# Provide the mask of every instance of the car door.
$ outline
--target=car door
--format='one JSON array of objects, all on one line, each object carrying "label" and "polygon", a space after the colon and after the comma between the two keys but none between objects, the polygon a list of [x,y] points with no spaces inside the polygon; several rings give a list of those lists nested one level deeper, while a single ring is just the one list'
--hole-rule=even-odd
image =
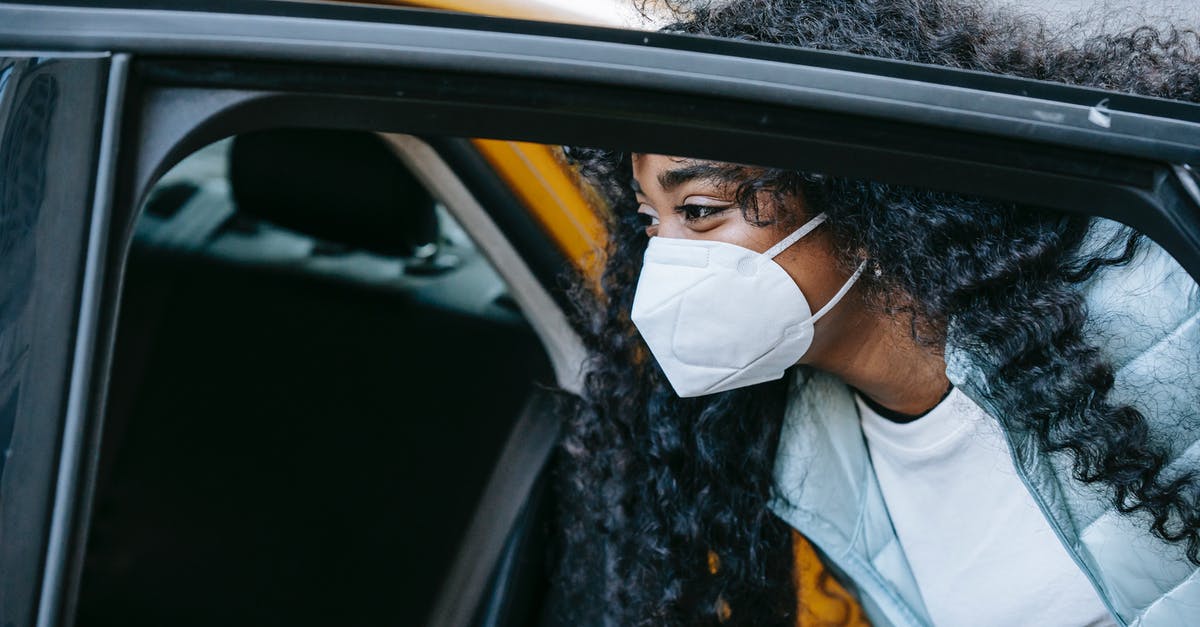
[{"label": "car door", "polygon": [[[89,367],[93,360],[77,351],[90,352],[91,340],[78,343],[80,308],[93,306],[80,300],[84,283],[96,278],[84,271],[95,208],[97,186],[107,187],[108,180],[98,180],[102,136],[111,143],[112,116],[104,116],[110,66],[108,55],[36,55],[13,52],[0,59],[0,209],[0,328],[0,473],[0,603],[5,622],[28,625],[35,614],[38,581],[50,538],[56,462],[60,445],[78,448],[77,434],[62,434],[64,416],[80,413],[79,390],[72,390],[72,382],[88,376],[74,368]],[[64,180],[79,181],[78,185],[61,185]],[[95,326],[82,331],[91,338]]]},{"label": "car door", "polygon": [[[430,185],[476,220],[471,227],[549,353],[559,387],[578,392],[583,353],[567,319],[570,297],[559,278],[568,265],[560,235],[519,207],[487,202],[497,181],[479,175],[478,151],[462,153],[461,137],[612,147],[821,171],[987,196],[1117,219],[1148,234],[1200,278],[1200,198],[1192,165],[1200,163],[1200,111],[1191,105],[909,64],[674,35],[490,19],[419,11],[300,3],[113,2],[0,2],[0,175],[4,245],[0,253],[0,439],[8,452],[0,477],[0,623],[18,625],[70,625],[89,519],[117,311],[132,226],[153,182],[184,155],[211,141],[234,134],[278,126],[358,129],[430,138],[400,147]],[[518,547],[521,513],[553,442],[553,404],[538,402],[527,411],[551,422],[527,421],[512,433],[428,622],[462,626],[475,618],[482,603],[503,601],[502,557]]]}]

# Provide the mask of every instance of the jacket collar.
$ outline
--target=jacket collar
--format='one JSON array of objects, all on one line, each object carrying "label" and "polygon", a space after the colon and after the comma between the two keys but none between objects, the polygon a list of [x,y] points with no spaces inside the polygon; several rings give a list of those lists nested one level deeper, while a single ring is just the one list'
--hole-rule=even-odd
[{"label": "jacket collar", "polygon": [[[875,624],[926,625],[930,622],[916,583],[896,535],[871,464],[852,391],[833,375],[799,367],[793,374],[775,464],[773,511],[806,537],[823,553],[830,566],[850,577]],[[1032,492],[1046,515],[1070,543],[1078,539],[1054,469],[1039,455],[1033,442],[1010,442],[1015,463],[1024,480],[1042,488]],[[996,413],[986,397],[986,379],[964,351],[949,343],[946,350],[947,375],[951,382],[994,417]]]},{"label": "jacket collar", "polygon": [[918,589],[893,528],[869,458],[852,392],[835,376],[800,368],[793,377],[775,465],[775,491],[772,510],[806,537],[822,552],[830,566],[850,578],[874,624],[925,625],[930,623]]}]

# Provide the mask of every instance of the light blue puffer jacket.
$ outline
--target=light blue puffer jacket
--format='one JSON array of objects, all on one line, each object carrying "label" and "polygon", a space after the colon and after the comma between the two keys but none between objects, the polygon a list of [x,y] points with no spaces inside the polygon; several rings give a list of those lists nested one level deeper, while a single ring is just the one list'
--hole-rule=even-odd
[{"label": "light blue puffer jacket", "polygon": [[[808,538],[822,553],[827,564],[853,588],[874,625],[927,625],[931,624],[916,583],[894,531],[864,442],[852,393],[838,379],[820,372],[795,379],[776,457],[774,512]],[[1118,369],[1112,398],[1138,406],[1152,423],[1156,437],[1170,445],[1174,458],[1167,470],[1200,469],[1200,291],[1186,272],[1165,252],[1148,240],[1131,265],[1104,270],[1083,286],[1089,310],[1088,335],[1106,350]],[[1008,436],[1015,467],[1071,555],[1096,588],[1118,624],[1157,627],[1200,625],[1200,569],[1186,560],[1183,548],[1151,537],[1147,517],[1119,515],[1099,487],[1087,487],[1071,478],[1069,457],[1041,453],[1030,438]],[[986,382],[964,353],[948,346],[946,371],[951,381],[993,416],[999,415],[984,397]],[[1112,222],[1100,222],[1091,241],[1103,241],[1117,228]]]}]

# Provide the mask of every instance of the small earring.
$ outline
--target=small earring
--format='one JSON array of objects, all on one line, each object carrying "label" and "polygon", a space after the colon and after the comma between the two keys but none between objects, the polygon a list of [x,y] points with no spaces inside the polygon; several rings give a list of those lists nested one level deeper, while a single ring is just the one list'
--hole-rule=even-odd
[{"label": "small earring", "polygon": [[872,270],[874,277],[878,278],[882,276],[883,272],[881,265],[876,261],[872,261]]}]

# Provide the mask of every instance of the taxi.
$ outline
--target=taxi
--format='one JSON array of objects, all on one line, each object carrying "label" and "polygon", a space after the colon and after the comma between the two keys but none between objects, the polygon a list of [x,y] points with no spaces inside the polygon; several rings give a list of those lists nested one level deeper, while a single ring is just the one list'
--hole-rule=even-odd
[{"label": "taxi", "polygon": [[[1200,126],[1191,107],[1125,95],[881,60],[635,29],[637,17],[551,2],[421,0],[397,6],[273,0],[1,0],[0,25],[0,626],[424,624],[440,627],[543,624],[552,574],[555,446],[561,417],[579,388],[586,354],[571,321],[573,288],[590,283],[601,265],[608,210],[571,169],[559,145],[595,146],[823,171],[982,195],[1119,219],[1155,239],[1194,276],[1200,276],[1200,192],[1191,166],[1200,162]],[[795,541],[801,622],[861,622],[861,612],[806,540]]]}]

